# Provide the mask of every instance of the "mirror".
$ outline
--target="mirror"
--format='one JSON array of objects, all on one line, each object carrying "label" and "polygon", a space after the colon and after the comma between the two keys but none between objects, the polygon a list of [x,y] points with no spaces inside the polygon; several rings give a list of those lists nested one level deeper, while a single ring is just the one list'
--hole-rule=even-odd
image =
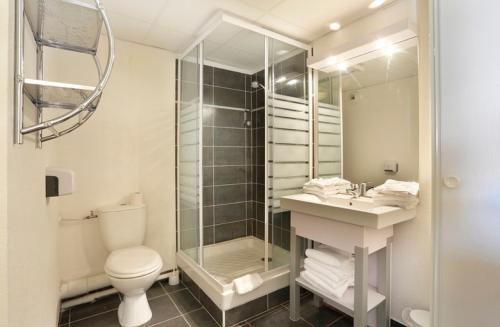
[{"label": "mirror", "polygon": [[418,54],[415,38],[400,43],[381,46],[378,50],[367,53],[338,64],[338,68],[331,72],[318,72],[316,81],[317,103],[317,163],[319,177],[340,176],[354,183],[371,182],[373,186],[381,184],[388,178],[403,180],[418,180]]}]

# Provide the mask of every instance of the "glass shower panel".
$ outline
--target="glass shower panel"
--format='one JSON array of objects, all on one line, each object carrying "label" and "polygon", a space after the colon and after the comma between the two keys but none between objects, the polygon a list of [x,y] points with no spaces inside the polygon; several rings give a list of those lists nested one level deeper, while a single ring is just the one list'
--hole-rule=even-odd
[{"label": "glass shower panel", "polygon": [[319,72],[318,73],[317,95],[317,137],[316,141],[318,145],[316,156],[317,164],[317,177],[340,177],[342,174],[342,147],[340,98],[341,76],[340,72],[330,73]]},{"label": "glass shower panel", "polygon": [[272,245],[270,266],[270,270],[289,263],[290,219],[290,212],[280,208],[280,197],[293,194],[301,193],[303,184],[309,180],[311,170],[310,161],[312,153],[310,151],[311,129],[308,84],[307,51],[277,40],[269,38],[268,45],[268,125],[268,200],[269,228],[270,232],[269,241]]},{"label": "glass shower panel", "polygon": [[200,179],[200,138],[201,128],[200,105],[200,86],[199,45],[179,61],[179,80],[178,125],[178,179],[179,215],[178,227],[180,242],[180,249],[199,263],[200,235]]}]

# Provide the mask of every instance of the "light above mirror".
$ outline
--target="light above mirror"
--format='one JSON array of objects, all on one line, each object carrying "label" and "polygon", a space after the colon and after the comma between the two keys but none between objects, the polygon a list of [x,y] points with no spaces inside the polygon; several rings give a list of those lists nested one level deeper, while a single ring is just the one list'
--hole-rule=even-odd
[{"label": "light above mirror", "polygon": [[341,24],[338,22],[332,22],[329,26],[330,30],[336,31],[340,29],[341,28]]},{"label": "light above mirror", "polygon": [[387,0],[373,0],[369,5],[368,7],[371,9],[374,9],[379,7]]}]

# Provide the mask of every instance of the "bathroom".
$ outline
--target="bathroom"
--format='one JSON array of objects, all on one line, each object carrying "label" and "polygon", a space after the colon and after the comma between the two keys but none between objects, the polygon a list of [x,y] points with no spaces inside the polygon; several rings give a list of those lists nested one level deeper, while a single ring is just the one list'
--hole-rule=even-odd
[{"label": "bathroom", "polygon": [[400,0],[182,0],[11,0],[0,3],[0,102],[0,326],[222,326],[332,326],[498,326],[500,305],[498,219],[495,188],[499,175],[495,144],[500,135],[493,121],[498,120],[498,46],[484,30],[499,30],[498,5],[490,1]]}]

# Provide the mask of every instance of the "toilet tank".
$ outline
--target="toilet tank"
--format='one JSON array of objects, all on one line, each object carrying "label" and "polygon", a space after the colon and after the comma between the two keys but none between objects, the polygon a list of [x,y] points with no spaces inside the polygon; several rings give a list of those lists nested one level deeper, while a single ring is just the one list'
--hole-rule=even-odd
[{"label": "toilet tank", "polygon": [[138,205],[130,205],[119,205],[98,209],[98,219],[102,238],[105,246],[110,252],[116,250],[124,248],[142,245],[144,241],[146,229],[146,207],[144,204]]}]

